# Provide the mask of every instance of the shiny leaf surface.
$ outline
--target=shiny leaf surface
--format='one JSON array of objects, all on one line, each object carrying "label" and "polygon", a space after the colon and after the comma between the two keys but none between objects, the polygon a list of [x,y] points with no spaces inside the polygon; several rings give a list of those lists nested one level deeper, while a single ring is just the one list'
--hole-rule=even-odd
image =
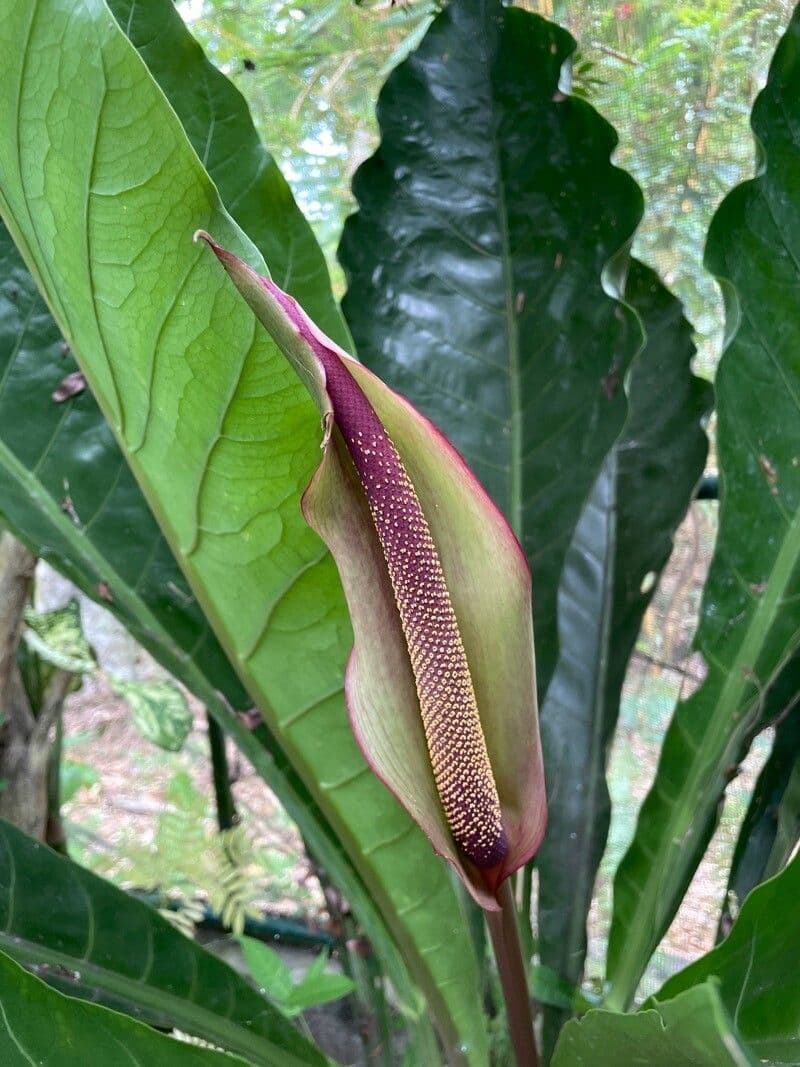
[{"label": "shiny leaf surface", "polygon": [[430,418],[457,447],[509,521],[525,548],[534,576],[536,654],[540,698],[545,694],[557,657],[556,598],[560,572],[578,517],[605,455],[626,420],[623,375],[642,342],[640,325],[631,309],[606,294],[600,275],[634,231],[641,213],[641,194],[631,178],[608,162],[617,136],[588,103],[559,91],[560,71],[575,44],[566,32],[531,13],[490,0],[454,0],[433,23],[419,49],[391,74],[378,100],[381,147],[356,173],[353,187],[360,209],[346,224],[339,252],[350,286],[342,304],[362,361]]},{"label": "shiny leaf surface", "polygon": [[711,223],[705,262],[720,281],[727,303],[728,341],[716,378],[720,480],[720,525],[714,558],[704,594],[696,646],[708,666],[706,680],[695,694],[677,708],[665,740],[654,786],[643,804],[634,840],[616,875],[608,963],[612,1005],[619,1007],[629,1004],[648,959],[668,927],[716,823],[723,790],[762,720],[766,691],[800,645],[800,395],[800,315],[794,294],[800,281],[800,207],[796,177],[800,146],[800,16],[796,14],[775,55],[767,85],[753,107],[753,130],[764,150],[765,166],[757,178],[736,188],[723,202]]},{"label": "shiny leaf surface", "polygon": [[800,857],[796,857],[784,871],[757,888],[748,896],[728,937],[716,948],[668,980],[654,999],[661,1003],[695,988],[712,976],[718,981],[721,1000],[742,1036],[749,1044],[761,1064],[779,1067],[800,1062],[800,986],[797,981],[797,947],[800,942]]},{"label": "shiny leaf surface", "polygon": [[760,883],[779,872],[788,861],[800,837],[800,688],[800,655],[796,654],[773,685],[767,697],[766,721],[777,721],[771,752],[756,782],[745,817],[742,823],[731,863],[731,869],[720,921],[719,937],[725,936],[744,899]]},{"label": "shiny leaf surface", "polygon": [[542,728],[551,793],[549,826],[537,860],[539,875],[539,942],[542,961],[572,985],[580,980],[586,948],[586,923],[596,873],[605,845],[611,811],[605,775],[609,748],[614,733],[626,668],[658,577],[671,552],[673,534],[682,519],[703,469],[708,443],[700,423],[711,404],[711,386],[693,375],[689,366],[695,352],[689,323],[683,318],[680,302],[669,294],[651,269],[633,260],[626,284],[625,297],[641,317],[647,337],[646,347],[635,362],[628,387],[630,414],[623,433],[608,455],[579,522],[565,562],[559,594],[560,659],[543,709]]},{"label": "shiny leaf surface", "polygon": [[[429,861],[428,844],[395,802],[370,775],[349,733],[340,687],[351,630],[334,566],[299,514],[299,493],[316,461],[313,405],[224,278],[190,241],[195,228],[212,229],[263,271],[263,260],[221,208],[214,189],[146,68],[101,4],[87,0],[64,12],[56,0],[42,0],[7,19],[0,32],[0,52],[15,86],[23,63],[38,74],[34,93],[26,86],[0,120],[2,211],[77,357],[200,601],[287,757],[345,849],[373,900],[398,942],[455,1059],[485,1062],[485,1040],[471,947],[458,922],[459,903],[442,867]],[[58,67],[36,61],[56,46],[63,58]],[[44,158],[50,203],[37,198]],[[421,1014],[418,1000],[403,995],[406,1008]],[[56,121],[68,106],[71,124]]]},{"label": "shiny leaf surface", "polygon": [[[28,837],[4,821],[0,826],[0,948],[69,995],[98,1001],[159,1028],[175,1028],[242,1055],[252,1064],[300,1067],[326,1064],[326,1058],[224,962],[197,946],[146,905]],[[89,1045],[83,1048],[86,1063],[101,1062]],[[6,1020],[15,1029],[27,1021],[15,1013]],[[0,980],[0,1002],[6,1003],[6,976]],[[63,1007],[65,1021],[74,1002],[65,999]],[[144,1062],[160,1063],[155,1049]]]}]

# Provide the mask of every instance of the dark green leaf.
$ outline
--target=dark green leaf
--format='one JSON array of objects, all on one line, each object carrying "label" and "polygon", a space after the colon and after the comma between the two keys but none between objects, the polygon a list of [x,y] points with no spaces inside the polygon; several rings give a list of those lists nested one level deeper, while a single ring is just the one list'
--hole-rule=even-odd
[{"label": "dark green leaf", "polygon": [[529,981],[531,994],[534,1000],[544,1006],[556,1008],[566,1012],[571,1012],[574,1000],[574,991],[570,984],[561,979],[553,969],[541,964],[531,967]]},{"label": "dark green leaf", "polygon": [[769,691],[765,718],[769,721],[779,717],[770,754],[757,780],[736,844],[720,924],[719,937],[726,935],[742,901],[757,885],[778,872],[786,864],[800,836],[800,711],[797,705],[800,694],[800,656],[795,655]]},{"label": "dark green leaf", "polygon": [[641,213],[641,196],[633,180],[608,162],[617,137],[589,104],[558,91],[560,68],[575,46],[568,33],[525,10],[501,7],[499,0],[454,0],[434,22],[420,48],[389,77],[378,102],[381,146],[353,180],[360,211],[346,223],[339,254],[350,284],[343,306],[362,360],[436,422],[459,449],[511,523],[526,549],[534,575],[536,652],[540,695],[545,693],[557,657],[556,596],[562,564],[578,517],[605,455],[621,429],[627,412],[622,383],[628,364],[642,343],[641,330],[633,311],[605,293],[600,274],[634,231]]},{"label": "dark green leaf", "polygon": [[709,234],[705,261],[720,280],[727,303],[728,341],[716,378],[721,499],[717,546],[703,601],[696,646],[707,664],[707,679],[693,696],[678,706],[665,740],[655,782],[643,806],[634,840],[617,873],[608,965],[610,1004],[618,1008],[629,1004],[652,951],[666,932],[715,826],[725,787],[762,721],[767,690],[800,645],[800,306],[795,296],[800,280],[800,202],[797,195],[797,169],[800,156],[800,16],[797,12],[775,55],[767,85],[754,104],[753,129],[766,155],[762,174],[732,191],[716,213]]},{"label": "dark green leaf", "polygon": [[721,1001],[716,985],[713,981],[693,988],[671,1000],[656,1005],[651,1009],[628,1014],[597,1010],[589,1011],[582,1020],[569,1021],[562,1031],[551,1067],[758,1067],[758,1060],[741,1041]]},{"label": "dark green leaf", "polygon": [[[103,1007],[66,997],[21,968],[4,954],[0,952],[0,1059],[5,1067],[83,1067],[87,1064],[156,1064],[161,1067],[242,1067],[247,1062],[239,1057],[190,1044],[159,1033],[141,1023]],[[274,1067],[285,1063],[281,1052],[256,1061]],[[294,1060],[298,1064],[312,1061]]]},{"label": "dark green leaf", "polygon": [[[323,1065],[327,1059],[224,962],[197,946],[146,905],[33,840],[6,823],[0,823],[0,947],[19,962],[36,969],[40,976],[72,995],[101,1001],[153,1025],[175,1028],[245,1056],[252,1064]],[[104,1063],[100,1056],[84,1048],[87,1063]],[[5,1001],[6,990],[0,979],[0,1000]],[[143,1062],[160,1063],[153,1054]]]},{"label": "dark green leaf", "polygon": [[659,1009],[672,998],[699,987],[712,976],[718,980],[720,998],[742,1036],[752,1048],[759,1062],[777,1067],[800,1063],[800,984],[797,979],[800,938],[800,857],[796,857],[784,871],[757,888],[748,896],[728,937],[716,948],[671,978],[654,997]]},{"label": "dark green leaf", "polygon": [[[586,947],[586,924],[597,868],[605,846],[611,808],[605,776],[608,752],[617,720],[625,671],[657,579],[669,556],[674,532],[685,512],[703,470],[708,444],[700,423],[711,405],[711,386],[692,375],[690,366],[695,350],[679,301],[668,293],[651,269],[633,260],[626,285],[626,298],[639,314],[647,335],[646,347],[633,366],[628,389],[630,413],[624,432],[609,454],[582,515],[567,555],[559,592],[560,658],[543,708],[542,729],[546,765],[551,786],[549,826],[537,862],[539,874],[539,939],[541,959],[574,986],[581,978]],[[548,1012],[546,1044],[554,1040],[558,1020]]]}]

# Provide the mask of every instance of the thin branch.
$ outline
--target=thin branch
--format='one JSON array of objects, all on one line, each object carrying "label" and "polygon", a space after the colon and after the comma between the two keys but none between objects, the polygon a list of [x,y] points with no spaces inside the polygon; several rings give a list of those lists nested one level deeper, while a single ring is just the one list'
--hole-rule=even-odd
[{"label": "thin branch", "polygon": [[641,65],[639,61],[632,57],[595,41],[590,42],[591,47],[600,53],[634,67],[638,67]]}]

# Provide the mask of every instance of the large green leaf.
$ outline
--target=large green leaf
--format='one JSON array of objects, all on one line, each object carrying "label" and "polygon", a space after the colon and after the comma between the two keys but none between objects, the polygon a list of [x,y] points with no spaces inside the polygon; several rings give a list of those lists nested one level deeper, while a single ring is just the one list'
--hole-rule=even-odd
[{"label": "large green leaf", "polygon": [[[227,282],[190,241],[196,227],[211,230],[263,272],[263,260],[222,209],[211,182],[146,68],[99,0],[83,0],[65,12],[57,0],[45,0],[13,11],[0,30],[0,52],[14,95],[0,121],[1,210],[79,361],[201,603],[285,753],[349,854],[373,900],[401,946],[453,1057],[484,1063],[486,1047],[473,955],[447,874],[402,810],[368,771],[350,733],[342,703],[342,672],[352,636],[335,568],[299,515],[299,494],[317,460],[317,420],[302,388]],[[45,60],[55,48],[59,64]]]},{"label": "large green leaf", "polygon": [[88,391],[58,407],[48,401],[66,370],[75,365],[63,352],[60,334],[8,234],[0,224],[0,498],[0,513],[17,534],[91,596],[103,602],[155,657],[198,696],[280,798],[318,860],[347,895],[406,1004],[413,1003],[403,964],[369,893],[326,820],[264,724],[251,730],[232,709],[249,707],[251,703],[215,639],[126,464],[98,406]]},{"label": "large green leaf", "polygon": [[756,886],[782,869],[790,857],[800,837],[800,696],[800,654],[796,654],[771,688],[767,698],[767,718],[778,720],[770,754],[756,782],[745,817],[742,823],[731,863],[729,879],[720,921],[719,937],[726,934],[742,902]]},{"label": "large green leaf", "polygon": [[[7,956],[0,952],[0,1058],[6,1067],[83,1067],[87,1064],[157,1064],[161,1067],[239,1067],[247,1062],[241,1058],[162,1035],[147,1026],[108,1009],[64,996],[21,968]],[[259,1061],[272,1067],[284,1067],[280,1053]]]},{"label": "large green leaf", "polygon": [[708,443],[700,423],[711,404],[711,386],[691,374],[690,363],[695,351],[689,323],[683,318],[680,303],[665,290],[652,270],[633,260],[624,295],[641,317],[647,336],[646,347],[633,366],[628,389],[630,414],[623,434],[608,455],[576,529],[566,560],[559,592],[560,658],[543,708],[542,726],[550,793],[550,816],[545,840],[539,854],[539,947],[542,961],[572,985],[581,979],[586,947],[586,923],[596,872],[606,841],[611,807],[605,775],[609,747],[617,720],[625,671],[658,576],[670,555],[673,534],[685,512],[703,470]]},{"label": "large green leaf", "polygon": [[760,1063],[779,1067],[800,1062],[800,984],[797,980],[798,946],[800,942],[800,857],[796,857],[785,870],[753,891],[745,901],[729,936],[716,948],[671,978],[655,996],[656,1006],[698,986],[712,976],[718,980],[720,997],[740,1033],[752,1048]]},{"label": "large green leaf", "polygon": [[552,1067],[688,1067],[757,1067],[758,1060],[740,1039],[720,997],[716,984],[712,981],[691,989],[669,1001],[656,1004],[653,1008],[626,1015],[602,1010],[591,1010],[581,1021],[573,1020],[566,1024],[557,1045]]},{"label": "large green leaf", "polygon": [[763,172],[728,195],[712,221],[706,253],[707,264],[720,280],[727,301],[729,339],[717,373],[718,449],[721,485],[720,526],[714,558],[704,596],[696,646],[707,664],[707,679],[694,695],[678,706],[665,741],[655,783],[643,806],[633,843],[617,873],[608,965],[612,1005],[629,1004],[648,959],[670,923],[714,827],[725,786],[762,719],[766,691],[800,643],[800,399],[800,306],[795,298],[800,278],[800,200],[796,178],[800,161],[800,14],[796,14],[775,55],[767,85],[754,106],[753,129],[766,154]]},{"label": "large green leaf", "polygon": [[559,91],[560,71],[575,45],[568,33],[530,13],[489,0],[456,0],[434,21],[419,49],[391,74],[378,100],[381,147],[358,171],[353,186],[360,210],[346,222],[339,254],[350,284],[343,307],[362,360],[436,423],[458,447],[521,539],[533,570],[537,667],[540,696],[544,695],[557,658],[556,599],[560,572],[579,514],[609,448],[622,428],[627,409],[621,380],[643,337],[633,311],[608,295],[600,278],[612,258],[629,239],[641,215],[641,196],[632,178],[609,163],[617,136],[588,103]]},{"label": "large green leaf", "polygon": [[4,822],[0,826],[0,948],[65,992],[86,999],[99,999],[105,1004],[161,1028],[175,1028],[240,1055],[254,1064],[286,1067],[327,1063],[326,1058],[229,966],[188,939],[145,904],[48,849]]},{"label": "large green leaf", "polygon": [[216,185],[225,206],[261,252],[280,287],[293,293],[323,330],[349,351],[352,343],[341,312],[333,296],[324,255],[276,163],[261,143],[242,94],[208,59],[184,25],[173,4],[162,0],[107,0],[110,9],[174,108],[190,141]]}]

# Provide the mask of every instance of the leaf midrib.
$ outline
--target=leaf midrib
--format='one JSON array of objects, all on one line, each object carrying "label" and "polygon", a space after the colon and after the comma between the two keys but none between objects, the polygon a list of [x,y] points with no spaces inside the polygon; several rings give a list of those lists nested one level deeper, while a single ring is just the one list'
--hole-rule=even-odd
[{"label": "leaf midrib", "polygon": [[[757,659],[757,653],[770,637],[772,625],[800,557],[800,509],[790,523],[772,568],[766,588],[750,618],[745,634],[716,698],[703,741],[696,755],[705,749],[717,752],[720,740],[728,740],[725,750],[739,740],[749,727],[749,715],[741,714],[737,730],[730,730],[730,709],[740,710],[746,689],[753,684],[751,670]],[[709,762],[695,757],[688,782],[681,788],[682,802],[668,807],[668,819],[658,836],[664,841],[680,840],[697,820],[698,812],[697,795],[716,801],[702,786],[707,779]],[[636,961],[645,955],[649,940],[649,927],[639,921],[628,929],[617,974],[605,1004],[613,1010],[624,1010],[632,1000],[635,990]],[[658,915],[657,900],[665,879],[662,864],[650,867],[642,888],[636,895],[639,900],[648,899],[654,905],[646,909],[647,914]],[[800,631],[786,650],[786,659],[800,647]],[[763,688],[768,688],[778,671],[777,667]]]}]

